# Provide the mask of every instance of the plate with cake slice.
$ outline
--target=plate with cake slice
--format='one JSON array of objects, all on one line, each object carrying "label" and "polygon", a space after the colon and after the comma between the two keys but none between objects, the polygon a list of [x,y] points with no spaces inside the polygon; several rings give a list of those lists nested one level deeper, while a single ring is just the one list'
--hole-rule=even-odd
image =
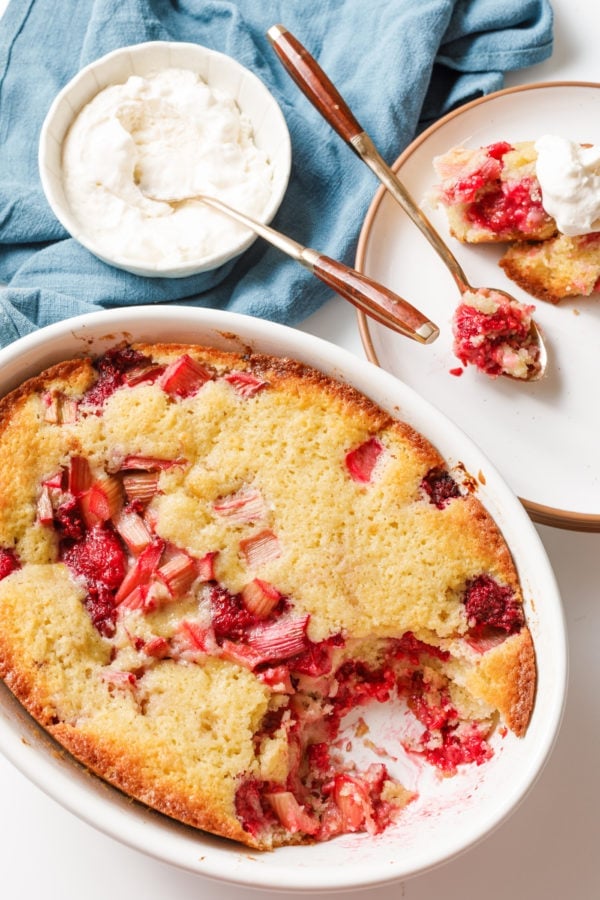
[{"label": "plate with cake slice", "polygon": [[[542,144],[591,159],[600,144],[600,84],[583,82],[536,83],[500,91],[460,107],[422,133],[393,164],[396,173],[453,252],[472,286],[508,291],[544,333],[549,355],[547,374],[537,382],[497,376],[472,364],[483,327],[479,322],[474,344],[469,334],[471,357],[462,352],[465,334],[457,335],[457,315],[460,299],[454,280],[423,236],[384,188],[378,189],[363,225],[357,252],[357,268],[387,284],[423,310],[441,329],[440,339],[427,348],[408,343],[361,314],[358,320],[367,357],[408,383],[465,429],[494,461],[535,522],[581,531],[600,531],[600,420],[590,405],[590,390],[600,377],[600,236],[593,220],[577,235],[548,211],[550,188],[542,190],[537,170]],[[577,190],[594,194],[594,162],[581,171]],[[489,325],[497,310],[468,311]]]}]

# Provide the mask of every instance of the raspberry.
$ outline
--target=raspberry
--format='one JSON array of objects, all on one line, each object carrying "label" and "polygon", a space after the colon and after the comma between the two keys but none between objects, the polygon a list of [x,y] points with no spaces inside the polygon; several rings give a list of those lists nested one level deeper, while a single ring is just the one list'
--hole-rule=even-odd
[{"label": "raspberry", "polygon": [[0,580],[2,580],[13,572],[21,567],[20,563],[14,550],[7,548],[0,548]]},{"label": "raspberry", "polygon": [[89,405],[101,407],[112,393],[125,383],[127,371],[145,365],[150,364],[150,360],[142,354],[130,348],[126,347],[121,349],[113,348],[95,362],[95,367],[98,372],[98,378],[94,385],[86,392],[82,402]]},{"label": "raspberry", "polygon": [[97,526],[86,533],[82,540],[72,544],[62,549],[62,559],[75,575],[82,577],[91,585],[99,584],[108,589],[115,590],[119,587],[125,575],[125,555],[120,540],[112,529],[107,527]]},{"label": "raspberry", "polygon": [[214,585],[211,590],[210,597],[212,608],[212,623],[216,639],[220,642],[225,639],[240,640],[244,634],[245,629],[252,625],[257,624],[260,620],[246,608],[240,595],[231,593],[219,585]]},{"label": "raspberry", "polygon": [[512,588],[500,585],[488,575],[483,574],[467,583],[464,600],[468,621],[471,628],[476,630],[488,627],[500,629],[509,634],[516,632],[524,625],[524,617],[521,605],[516,601]]},{"label": "raspberry", "polygon": [[453,499],[461,496],[458,486],[452,477],[446,470],[435,468],[429,471],[424,477],[421,482],[421,487],[428,496],[430,500],[438,509],[442,509]]}]

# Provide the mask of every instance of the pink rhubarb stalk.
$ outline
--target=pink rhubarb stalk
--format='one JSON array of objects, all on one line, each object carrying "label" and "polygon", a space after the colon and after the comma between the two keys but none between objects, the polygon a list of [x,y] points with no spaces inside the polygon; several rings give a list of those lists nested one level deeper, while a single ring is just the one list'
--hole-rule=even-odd
[{"label": "pink rhubarb stalk", "polygon": [[271,614],[282,598],[282,594],[270,583],[257,578],[245,585],[241,592],[242,600],[246,609],[259,619],[266,619]]},{"label": "pink rhubarb stalk", "polygon": [[249,399],[269,383],[260,379],[252,373],[244,371],[231,371],[223,377],[234,389],[239,395],[245,399]]},{"label": "pink rhubarb stalk", "polygon": [[352,479],[359,483],[367,483],[371,481],[375,467],[384,449],[383,445],[377,438],[373,437],[364,442],[360,445],[347,453],[345,459],[345,463],[348,471]]},{"label": "pink rhubarb stalk", "polygon": [[257,567],[278,558],[281,554],[281,548],[278,540],[275,534],[268,528],[256,534],[240,541],[240,549],[249,567]]},{"label": "pink rhubarb stalk", "polygon": [[176,360],[168,365],[158,380],[159,385],[169,396],[184,398],[194,395],[207,381],[211,380],[211,373],[203,366],[187,354],[184,354]]},{"label": "pink rhubarb stalk", "polygon": [[235,493],[214,502],[213,509],[220,517],[227,518],[240,523],[247,523],[259,520],[266,515],[266,505],[260,492],[256,489],[243,489]]}]

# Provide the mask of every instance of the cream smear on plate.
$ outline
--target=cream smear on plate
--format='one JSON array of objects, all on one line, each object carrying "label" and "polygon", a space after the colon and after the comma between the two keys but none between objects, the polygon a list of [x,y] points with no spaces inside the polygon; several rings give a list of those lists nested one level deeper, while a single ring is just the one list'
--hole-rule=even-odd
[{"label": "cream smear on plate", "polygon": [[124,83],[106,88],[81,110],[67,135],[63,150],[63,174],[65,194],[84,235],[106,256],[144,263],[159,269],[189,261],[201,261],[243,239],[248,230],[198,201],[189,200],[173,205],[148,199],[147,195],[159,197],[188,197],[203,193],[214,195],[249,215],[259,218],[271,196],[273,171],[266,154],[255,145],[250,119],[241,112],[232,96],[211,88],[195,71],[171,68],[143,77],[133,75]]},{"label": "cream smear on plate", "polygon": [[586,146],[552,135],[544,135],[534,144],[537,152],[536,173],[541,187],[544,210],[556,220],[559,231],[566,235],[574,236],[600,230],[600,146]]}]

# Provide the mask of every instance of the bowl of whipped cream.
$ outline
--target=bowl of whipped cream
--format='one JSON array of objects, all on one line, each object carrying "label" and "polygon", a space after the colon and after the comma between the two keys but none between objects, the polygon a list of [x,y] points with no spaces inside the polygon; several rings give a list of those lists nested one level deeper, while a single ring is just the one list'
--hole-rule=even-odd
[{"label": "bowl of whipped cream", "polygon": [[286,122],[277,101],[259,78],[232,57],[193,43],[155,41],[117,49],[82,69],[56,96],[42,126],[39,148],[39,167],[43,189],[54,214],[73,238],[106,263],[135,274],[153,277],[184,277],[215,269],[239,255],[255,241],[255,233],[197,199],[201,195],[214,196],[260,222],[268,223],[276,213],[286,191],[291,167],[291,142]]}]

